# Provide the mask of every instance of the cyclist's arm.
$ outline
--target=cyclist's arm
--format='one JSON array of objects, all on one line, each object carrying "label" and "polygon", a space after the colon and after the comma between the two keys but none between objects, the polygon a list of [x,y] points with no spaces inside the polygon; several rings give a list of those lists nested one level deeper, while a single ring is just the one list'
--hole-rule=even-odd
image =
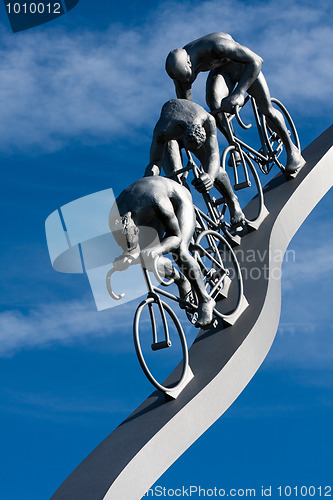
[{"label": "cyclist's arm", "polygon": [[204,153],[203,157],[201,161],[203,169],[211,178],[214,182],[218,174],[220,166],[219,150],[218,146],[217,135],[216,127],[214,118],[210,114],[204,125],[207,137],[204,146]]},{"label": "cyclist's arm", "polygon": [[159,246],[160,248],[161,254],[166,254],[178,249],[181,242],[181,233],[179,223],[175,213],[175,211],[170,199],[166,197],[159,206],[158,209],[161,215],[159,217],[162,223],[165,230],[165,234],[161,241]]},{"label": "cyclist's arm", "polygon": [[182,83],[176,80],[174,80],[174,82],[176,93],[178,99],[186,99],[192,101],[192,93],[191,84],[189,83]]},{"label": "cyclist's arm", "polygon": [[160,175],[161,171],[164,154],[166,143],[165,139],[162,134],[158,133],[155,126],[155,128],[151,145],[150,152],[150,162],[146,168],[145,173],[145,177],[149,176]]},{"label": "cyclist's arm", "polygon": [[156,217],[162,225],[165,231],[165,235],[161,238],[160,242],[153,247],[142,250],[142,255],[153,258],[157,255],[164,255],[170,253],[179,248],[181,241],[181,233],[178,221],[172,204],[169,198],[163,196],[158,200],[154,209],[155,211]]},{"label": "cyclist's arm", "polygon": [[163,237],[158,245],[153,246],[155,247],[150,247],[141,251],[143,258],[153,259],[157,256],[164,255],[170,253],[179,248],[180,242],[180,238],[175,235],[168,235]]}]

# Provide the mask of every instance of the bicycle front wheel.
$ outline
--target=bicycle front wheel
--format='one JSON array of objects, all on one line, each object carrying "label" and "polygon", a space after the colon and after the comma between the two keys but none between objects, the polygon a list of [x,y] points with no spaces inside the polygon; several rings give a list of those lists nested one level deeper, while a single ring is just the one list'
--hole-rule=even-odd
[{"label": "bicycle front wheel", "polygon": [[[168,304],[161,300],[153,297],[149,297],[139,304],[135,314],[133,328],[134,343],[137,356],[142,369],[148,379],[155,388],[165,393],[173,389],[179,388],[183,383],[187,377],[189,366],[189,358],[186,340],[181,324],[173,310]],[[176,371],[174,380],[168,385],[164,385],[158,380],[163,380],[178,364],[180,360],[181,362]]]}]

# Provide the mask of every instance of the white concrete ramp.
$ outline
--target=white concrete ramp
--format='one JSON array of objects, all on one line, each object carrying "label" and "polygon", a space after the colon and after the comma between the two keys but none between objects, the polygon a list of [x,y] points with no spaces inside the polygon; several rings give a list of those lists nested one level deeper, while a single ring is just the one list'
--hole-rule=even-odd
[{"label": "white concrete ramp", "polygon": [[[260,366],[269,351],[277,330],[280,316],[281,288],[280,272],[282,263],[281,258],[294,234],[312,210],[333,184],[333,125],[302,152],[307,162],[296,178],[287,181],[282,174],[278,174],[265,188],[265,203],[270,213],[259,229],[244,236],[237,252],[245,275],[244,290],[249,306],[235,325],[215,331],[200,332],[190,351],[190,366],[195,376],[176,400],[167,402],[162,393],[154,392],[79,465],[52,496],[52,500],[138,500],[177,458],[224,413],[246,386]],[[255,261],[246,258],[250,250],[254,250],[261,256]]]}]

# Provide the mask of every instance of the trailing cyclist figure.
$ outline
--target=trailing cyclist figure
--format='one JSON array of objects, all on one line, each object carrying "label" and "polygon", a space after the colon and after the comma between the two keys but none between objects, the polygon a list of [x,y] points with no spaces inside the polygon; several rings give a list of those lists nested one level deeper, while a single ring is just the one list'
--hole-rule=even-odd
[{"label": "trailing cyclist figure", "polygon": [[[262,58],[249,49],[234,41],[230,35],[222,32],[216,32],[197,39],[181,48],[176,49],[170,52],[166,61],[166,71],[174,81],[177,98],[192,100],[192,84],[200,72],[209,71],[206,88],[206,101],[212,113],[219,109],[227,113],[233,113],[236,106],[243,106],[246,92],[255,98],[260,112],[266,117],[270,128],[279,135],[285,147],[287,158],[285,169],[286,174],[295,175],[304,166],[305,162],[300,152],[291,140],[282,114],[272,106],[270,94],[265,78],[261,71],[263,62]],[[224,120],[223,113],[218,113],[215,118],[218,127],[230,143]]]},{"label": "trailing cyclist figure", "polygon": [[[109,219],[109,225],[117,244],[123,249],[123,254],[115,260],[113,264],[116,270],[124,270],[137,261],[140,253],[147,268],[151,267],[154,259],[158,256],[158,271],[168,279],[173,278],[179,290],[180,297],[184,300],[189,300],[192,287],[198,299],[198,315],[195,327],[207,327],[212,323],[215,300],[210,297],[206,290],[200,268],[198,264],[189,251],[189,245],[195,231],[196,219],[191,195],[188,189],[174,181],[163,177],[154,176],[141,178],[124,190],[117,198],[110,212]],[[175,269],[170,259],[160,256],[171,253],[181,272]],[[152,232],[159,237],[152,238]]]}]

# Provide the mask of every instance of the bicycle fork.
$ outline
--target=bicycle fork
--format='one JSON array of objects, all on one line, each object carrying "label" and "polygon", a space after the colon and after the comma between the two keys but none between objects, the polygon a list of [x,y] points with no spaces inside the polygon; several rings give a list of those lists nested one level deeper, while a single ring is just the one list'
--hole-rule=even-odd
[{"label": "bicycle fork", "polygon": [[[172,343],[170,339],[169,330],[164,309],[162,306],[160,297],[154,290],[149,274],[148,270],[143,266],[142,267],[143,274],[148,290],[148,297],[154,298],[154,302],[148,304],[149,313],[153,332],[153,342],[151,345],[151,350],[155,351],[171,347]],[[153,303],[156,303],[157,303],[162,320],[163,327],[164,331],[164,340],[158,342],[157,331],[157,327],[153,308]]]}]

